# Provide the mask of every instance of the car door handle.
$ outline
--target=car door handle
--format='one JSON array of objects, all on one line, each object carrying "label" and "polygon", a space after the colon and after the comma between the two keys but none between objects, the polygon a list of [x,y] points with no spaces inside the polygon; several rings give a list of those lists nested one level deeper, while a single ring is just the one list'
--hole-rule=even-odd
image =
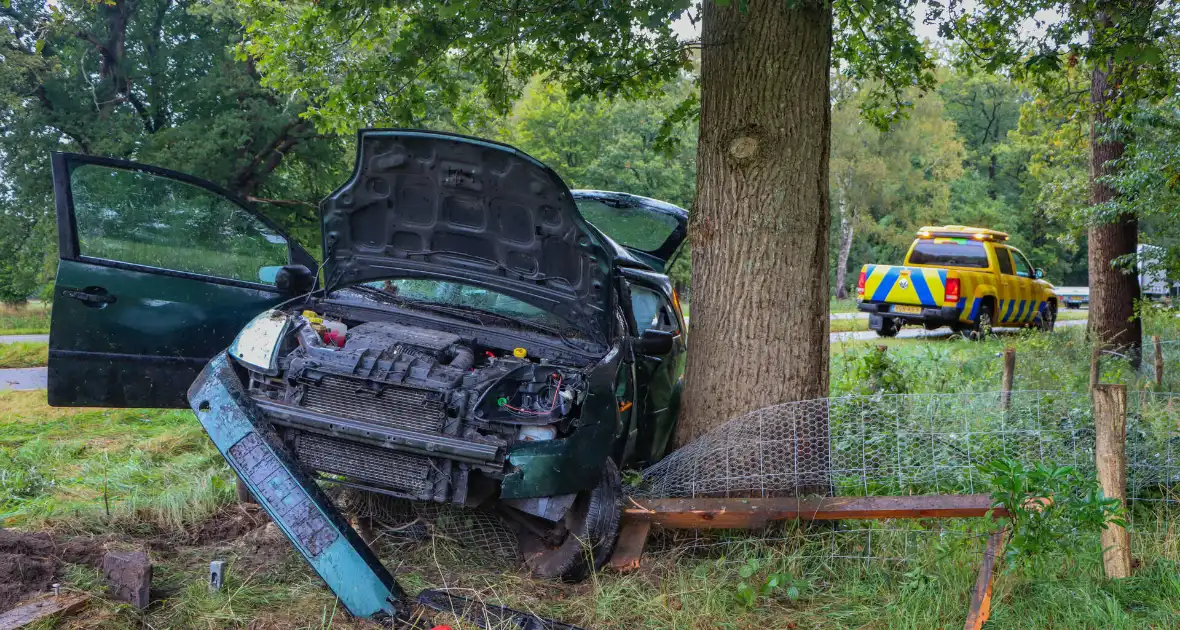
[{"label": "car door handle", "polygon": [[72,290],[64,290],[62,293],[63,296],[83,302],[87,306],[99,308],[103,307],[116,301],[116,297],[109,294],[105,288],[99,287],[88,287],[80,291]]}]

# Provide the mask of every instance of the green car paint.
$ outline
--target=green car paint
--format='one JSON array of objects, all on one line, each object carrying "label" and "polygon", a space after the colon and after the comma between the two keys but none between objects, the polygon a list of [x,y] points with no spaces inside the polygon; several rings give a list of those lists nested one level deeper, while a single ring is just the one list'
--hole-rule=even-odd
[{"label": "green car paint", "polygon": [[[276,266],[287,264],[318,270],[313,258],[252,207],[213,185],[182,174],[143,165],[88,156],[54,154],[53,159],[60,253],[50,336],[49,403],[56,406],[192,407],[215,443],[241,473],[228,450],[243,437],[225,432],[247,420],[257,428],[257,413],[239,399],[240,411],[224,410],[224,420],[203,417],[199,399],[185,397],[188,388],[227,400],[245,387],[242,369],[234,370],[223,352],[254,317],[272,308],[328,308],[323,289],[302,296],[276,287]],[[597,363],[586,368],[588,391],[572,428],[559,438],[511,443],[503,451],[496,497],[506,500],[552,497],[587,491],[598,483],[608,459],[621,469],[658,461],[668,450],[675,427],[686,356],[686,328],[669,279],[658,271],[683,239],[687,214],[671,205],[618,193],[575,191],[572,197],[593,199],[629,209],[631,226],[638,225],[635,214],[646,207],[659,207],[663,221],[674,215],[679,221],[657,248],[630,248],[616,242],[602,224],[591,225],[607,257],[591,268],[605,269],[608,286],[592,288],[609,298],[609,325],[586,328],[610,336]],[[235,278],[206,272],[201,256],[187,255],[176,269],[166,263],[169,248],[186,248],[183,232],[170,243],[152,242],[137,249],[111,245],[118,234],[154,234],[174,209],[164,204],[155,212],[135,207],[140,199],[168,200],[175,190],[154,197],[126,189],[126,199],[106,204],[92,202],[79,221],[78,205],[102,194],[119,194],[118,184],[129,181],[147,186],[184,186],[198,202],[193,209],[219,204],[220,220],[205,220],[203,246],[208,257],[222,255],[209,237],[243,224],[265,242],[285,248],[283,260],[251,258],[249,248],[226,245],[246,262]],[[629,297],[633,291],[644,291],[660,300],[663,334],[675,336],[668,352],[645,355],[641,337],[651,322],[638,322]],[[136,178],[116,178],[106,190],[76,191],[71,176],[86,167],[89,187],[107,184],[102,169],[115,174],[134,173]],[[336,266],[360,277],[374,277],[372,270],[356,270],[367,261],[354,255]],[[376,589],[353,603],[361,614],[373,613]],[[143,217],[123,226],[109,216],[120,209]],[[202,223],[202,212],[173,219],[179,226]],[[363,573],[366,563],[346,551],[339,562],[352,563]],[[594,312],[583,303],[565,309],[575,315]],[[400,259],[393,262],[412,271],[418,260]],[[445,272],[433,267],[422,276],[440,278]],[[502,277],[492,290],[508,290]],[[325,245],[342,241],[325,233]],[[385,583],[375,572],[368,584]],[[528,285],[514,296],[527,299]],[[334,590],[338,585],[317,566]],[[466,142],[461,136],[447,136],[448,141]],[[328,506],[319,510],[332,522]],[[398,135],[381,133],[382,142]],[[258,483],[246,480],[257,495]]]}]

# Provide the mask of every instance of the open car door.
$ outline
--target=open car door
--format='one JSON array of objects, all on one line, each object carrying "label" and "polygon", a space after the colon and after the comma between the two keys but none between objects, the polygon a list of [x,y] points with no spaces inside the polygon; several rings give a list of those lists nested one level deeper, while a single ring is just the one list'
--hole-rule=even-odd
[{"label": "open car door", "polygon": [[655,270],[663,272],[678,252],[687,235],[688,212],[683,208],[655,199],[624,193],[590,190],[572,190],[574,198],[582,216],[597,229]]},{"label": "open car door", "polygon": [[130,162],[55,152],[52,162],[59,240],[59,262],[53,301],[48,369],[48,403],[54,406],[162,407],[187,408],[186,391],[208,360],[228,346],[246,323],[262,311],[292,297],[275,286],[276,276],[284,265],[300,265],[315,271],[315,259],[249,205],[210,183],[182,174]]}]

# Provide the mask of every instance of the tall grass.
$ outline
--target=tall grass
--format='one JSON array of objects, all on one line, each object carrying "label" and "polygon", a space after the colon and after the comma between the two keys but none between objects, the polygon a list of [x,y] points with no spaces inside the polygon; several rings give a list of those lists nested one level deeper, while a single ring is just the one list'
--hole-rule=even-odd
[{"label": "tall grass", "polygon": [[50,307],[46,304],[38,302],[21,305],[0,305],[0,335],[29,334],[45,334],[49,333],[50,315]]},{"label": "tall grass", "polygon": [[134,530],[141,528],[177,529],[208,516],[233,499],[233,475],[190,412],[166,410],[55,408],[46,407],[43,392],[0,392],[0,525],[24,527],[45,527],[67,522],[71,528],[91,531]]},{"label": "tall grass", "polygon": [[48,353],[48,344],[40,343],[18,342],[20,343],[6,343],[0,344],[0,369],[37,367],[47,365]]}]

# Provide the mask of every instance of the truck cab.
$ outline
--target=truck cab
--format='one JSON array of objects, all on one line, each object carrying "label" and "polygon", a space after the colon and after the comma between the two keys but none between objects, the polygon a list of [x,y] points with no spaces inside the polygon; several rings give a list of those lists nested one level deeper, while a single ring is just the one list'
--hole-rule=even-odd
[{"label": "truck cab", "polygon": [[1059,299],[1050,283],[1043,280],[1043,271],[1035,268],[1023,253],[1006,243],[1009,234],[984,228],[950,225],[922,227],[909,249],[903,266],[866,264],[861,269],[857,290],[858,310],[870,314],[870,328],[883,337],[894,337],[904,325],[921,325],[929,331],[946,326],[975,339],[986,337],[993,326],[1016,327],[1035,327],[1048,332],[1054,327]]}]

